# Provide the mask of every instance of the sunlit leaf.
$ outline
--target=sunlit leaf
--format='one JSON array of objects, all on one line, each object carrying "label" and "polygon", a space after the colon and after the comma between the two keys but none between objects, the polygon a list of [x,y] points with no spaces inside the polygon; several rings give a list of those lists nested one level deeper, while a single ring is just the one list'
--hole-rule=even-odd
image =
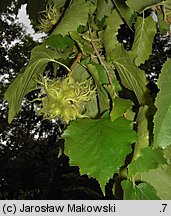
[{"label": "sunlit leaf", "polygon": [[136,140],[136,136],[135,132],[131,130],[129,121],[121,117],[112,122],[109,118],[104,118],[95,120],[87,119],[80,119],[76,121],[71,122],[67,129],[64,131],[63,138],[65,138],[65,154],[69,156],[70,160],[70,164],[74,166],[79,166],[81,174],[87,174],[91,177],[96,178],[99,182],[101,186],[103,193],[106,182],[112,177],[115,172],[118,172],[119,168],[123,165],[127,154],[131,152],[131,144]]},{"label": "sunlit leaf", "polygon": [[140,183],[138,186],[133,184],[132,182],[128,180],[125,180],[121,183],[124,191],[124,199],[127,200],[157,200],[161,199],[157,196],[155,188],[148,183]]},{"label": "sunlit leaf", "polygon": [[171,92],[171,61],[169,58],[165,64],[164,64],[160,75],[158,81],[158,86],[160,90],[158,94],[155,103],[156,108],[157,106],[157,111],[154,117],[154,146],[156,147],[160,147],[164,148],[170,145],[171,145],[171,126],[170,122],[171,116],[171,102],[170,98]]}]

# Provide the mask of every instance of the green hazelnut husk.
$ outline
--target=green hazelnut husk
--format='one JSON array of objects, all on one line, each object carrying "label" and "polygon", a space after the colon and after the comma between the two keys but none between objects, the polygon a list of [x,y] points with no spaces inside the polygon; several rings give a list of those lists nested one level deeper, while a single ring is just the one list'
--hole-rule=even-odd
[{"label": "green hazelnut husk", "polygon": [[85,105],[93,98],[96,96],[96,91],[93,87],[91,79],[89,79],[85,81],[80,83],[75,81],[71,76],[68,76],[62,79],[51,79],[47,78],[40,81],[38,81],[41,90],[39,98],[36,99],[41,100],[41,104],[38,105],[37,110],[37,111],[39,115],[43,115],[45,119],[59,119],[63,122],[68,124],[69,122],[77,119],[87,117],[83,114],[85,110]]}]

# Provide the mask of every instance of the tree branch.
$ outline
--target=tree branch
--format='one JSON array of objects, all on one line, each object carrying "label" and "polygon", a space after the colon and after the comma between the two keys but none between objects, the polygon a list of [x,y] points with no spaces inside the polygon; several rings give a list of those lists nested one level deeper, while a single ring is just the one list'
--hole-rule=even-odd
[{"label": "tree branch", "polygon": [[101,64],[105,71],[109,81],[109,85],[110,83],[112,86],[112,81],[111,76],[105,64],[104,64],[102,59],[99,53],[99,52],[96,47],[93,41],[94,40],[93,37],[92,33],[90,28],[89,27],[89,32],[92,46],[96,54],[100,64]]}]

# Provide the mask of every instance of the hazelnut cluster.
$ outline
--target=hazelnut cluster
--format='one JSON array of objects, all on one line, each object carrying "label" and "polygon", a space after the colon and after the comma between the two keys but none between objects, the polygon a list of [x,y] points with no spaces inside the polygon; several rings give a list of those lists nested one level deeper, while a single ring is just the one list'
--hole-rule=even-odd
[{"label": "hazelnut cluster", "polygon": [[41,18],[39,18],[39,25],[36,27],[38,28],[40,32],[44,32],[48,33],[58,21],[60,17],[61,14],[60,13],[54,5],[49,5],[49,3],[46,7],[46,10],[45,10],[41,12],[42,14]]},{"label": "hazelnut cluster", "polygon": [[73,120],[77,120],[75,119],[80,118],[87,117],[84,115],[85,107],[86,103],[89,102],[92,98],[96,96],[96,92],[95,88],[92,87],[92,80],[90,79],[80,83],[75,81],[71,76],[68,76],[62,79],[49,79],[47,78],[42,81],[37,81],[40,85],[41,91],[40,96],[38,99],[42,102],[38,107],[38,114],[44,116],[44,118],[49,119],[53,119],[60,118],[63,122],[68,123]]}]

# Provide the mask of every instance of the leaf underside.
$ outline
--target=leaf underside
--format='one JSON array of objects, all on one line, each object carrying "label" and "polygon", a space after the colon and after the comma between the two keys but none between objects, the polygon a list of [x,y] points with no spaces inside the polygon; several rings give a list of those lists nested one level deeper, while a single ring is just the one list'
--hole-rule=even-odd
[{"label": "leaf underside", "polygon": [[159,149],[154,149],[154,151],[151,147],[147,147],[141,150],[141,156],[137,158],[138,159],[132,161],[130,165],[128,167],[128,175],[129,177],[134,176],[138,173],[147,172],[151,169],[156,169],[159,165],[166,164],[167,162],[167,161],[163,156],[163,152]]},{"label": "leaf underside", "polygon": [[153,169],[148,172],[140,173],[142,174],[135,179],[137,180],[144,181],[150,183],[156,190],[157,194],[161,200],[171,200],[171,162],[170,164],[171,158],[171,145],[163,150],[164,156],[168,161],[168,164],[162,165],[157,168],[158,169]]},{"label": "leaf underside", "polygon": [[70,6],[67,10],[58,26],[55,28],[52,34],[53,35],[60,34],[64,36],[68,34],[71,31],[76,31],[79,26],[82,25],[86,25],[88,19],[88,15],[90,7],[90,2],[86,2],[81,0],[73,0]]},{"label": "leaf underside", "polygon": [[146,104],[146,100],[148,96],[148,91],[146,86],[148,82],[147,81],[144,71],[143,71],[137,67],[136,66],[134,63],[135,53],[131,51],[127,52],[120,46],[119,46],[112,52],[111,61],[112,59],[118,71],[119,75],[121,79],[122,84],[127,88],[133,91],[134,91],[135,94],[138,100],[140,105],[142,105]]},{"label": "leaf underside", "polygon": [[138,18],[135,24],[135,37],[132,49],[132,51],[136,53],[135,64],[138,66],[143,63],[147,60],[152,52],[152,45],[156,31],[156,25],[152,17],[150,16],[146,18],[138,17]]},{"label": "leaf underside", "polygon": [[171,200],[171,164],[167,165],[166,165],[156,168],[158,169],[152,170],[151,170],[147,173],[142,173],[141,178],[141,180],[145,181],[149,183],[156,189],[157,193],[161,200]]},{"label": "leaf underside", "polygon": [[30,92],[35,89],[37,83],[36,82],[36,78],[37,80],[39,74],[42,74],[48,62],[55,60],[55,59],[66,58],[68,54],[67,52],[65,53],[56,52],[52,50],[40,45],[41,46],[37,46],[32,50],[30,59],[29,63],[25,69],[24,72],[20,73],[17,77],[10,85],[7,90],[5,94],[5,99],[8,101],[9,107],[8,121],[10,124],[15,115],[19,112],[23,98]]},{"label": "leaf underside", "polygon": [[160,90],[158,94],[155,103],[156,108],[157,106],[157,111],[154,117],[154,147],[158,147],[165,148],[170,145],[171,145],[171,126],[170,122],[171,116],[171,87],[170,89],[171,83],[171,61],[169,58],[165,64],[164,64],[160,75],[158,81],[158,86]]},{"label": "leaf underside", "polygon": [[127,0],[126,3],[131,9],[137,11],[137,12],[141,12],[149,7],[153,6],[163,1],[161,0],[142,0],[144,1],[136,0]]}]

